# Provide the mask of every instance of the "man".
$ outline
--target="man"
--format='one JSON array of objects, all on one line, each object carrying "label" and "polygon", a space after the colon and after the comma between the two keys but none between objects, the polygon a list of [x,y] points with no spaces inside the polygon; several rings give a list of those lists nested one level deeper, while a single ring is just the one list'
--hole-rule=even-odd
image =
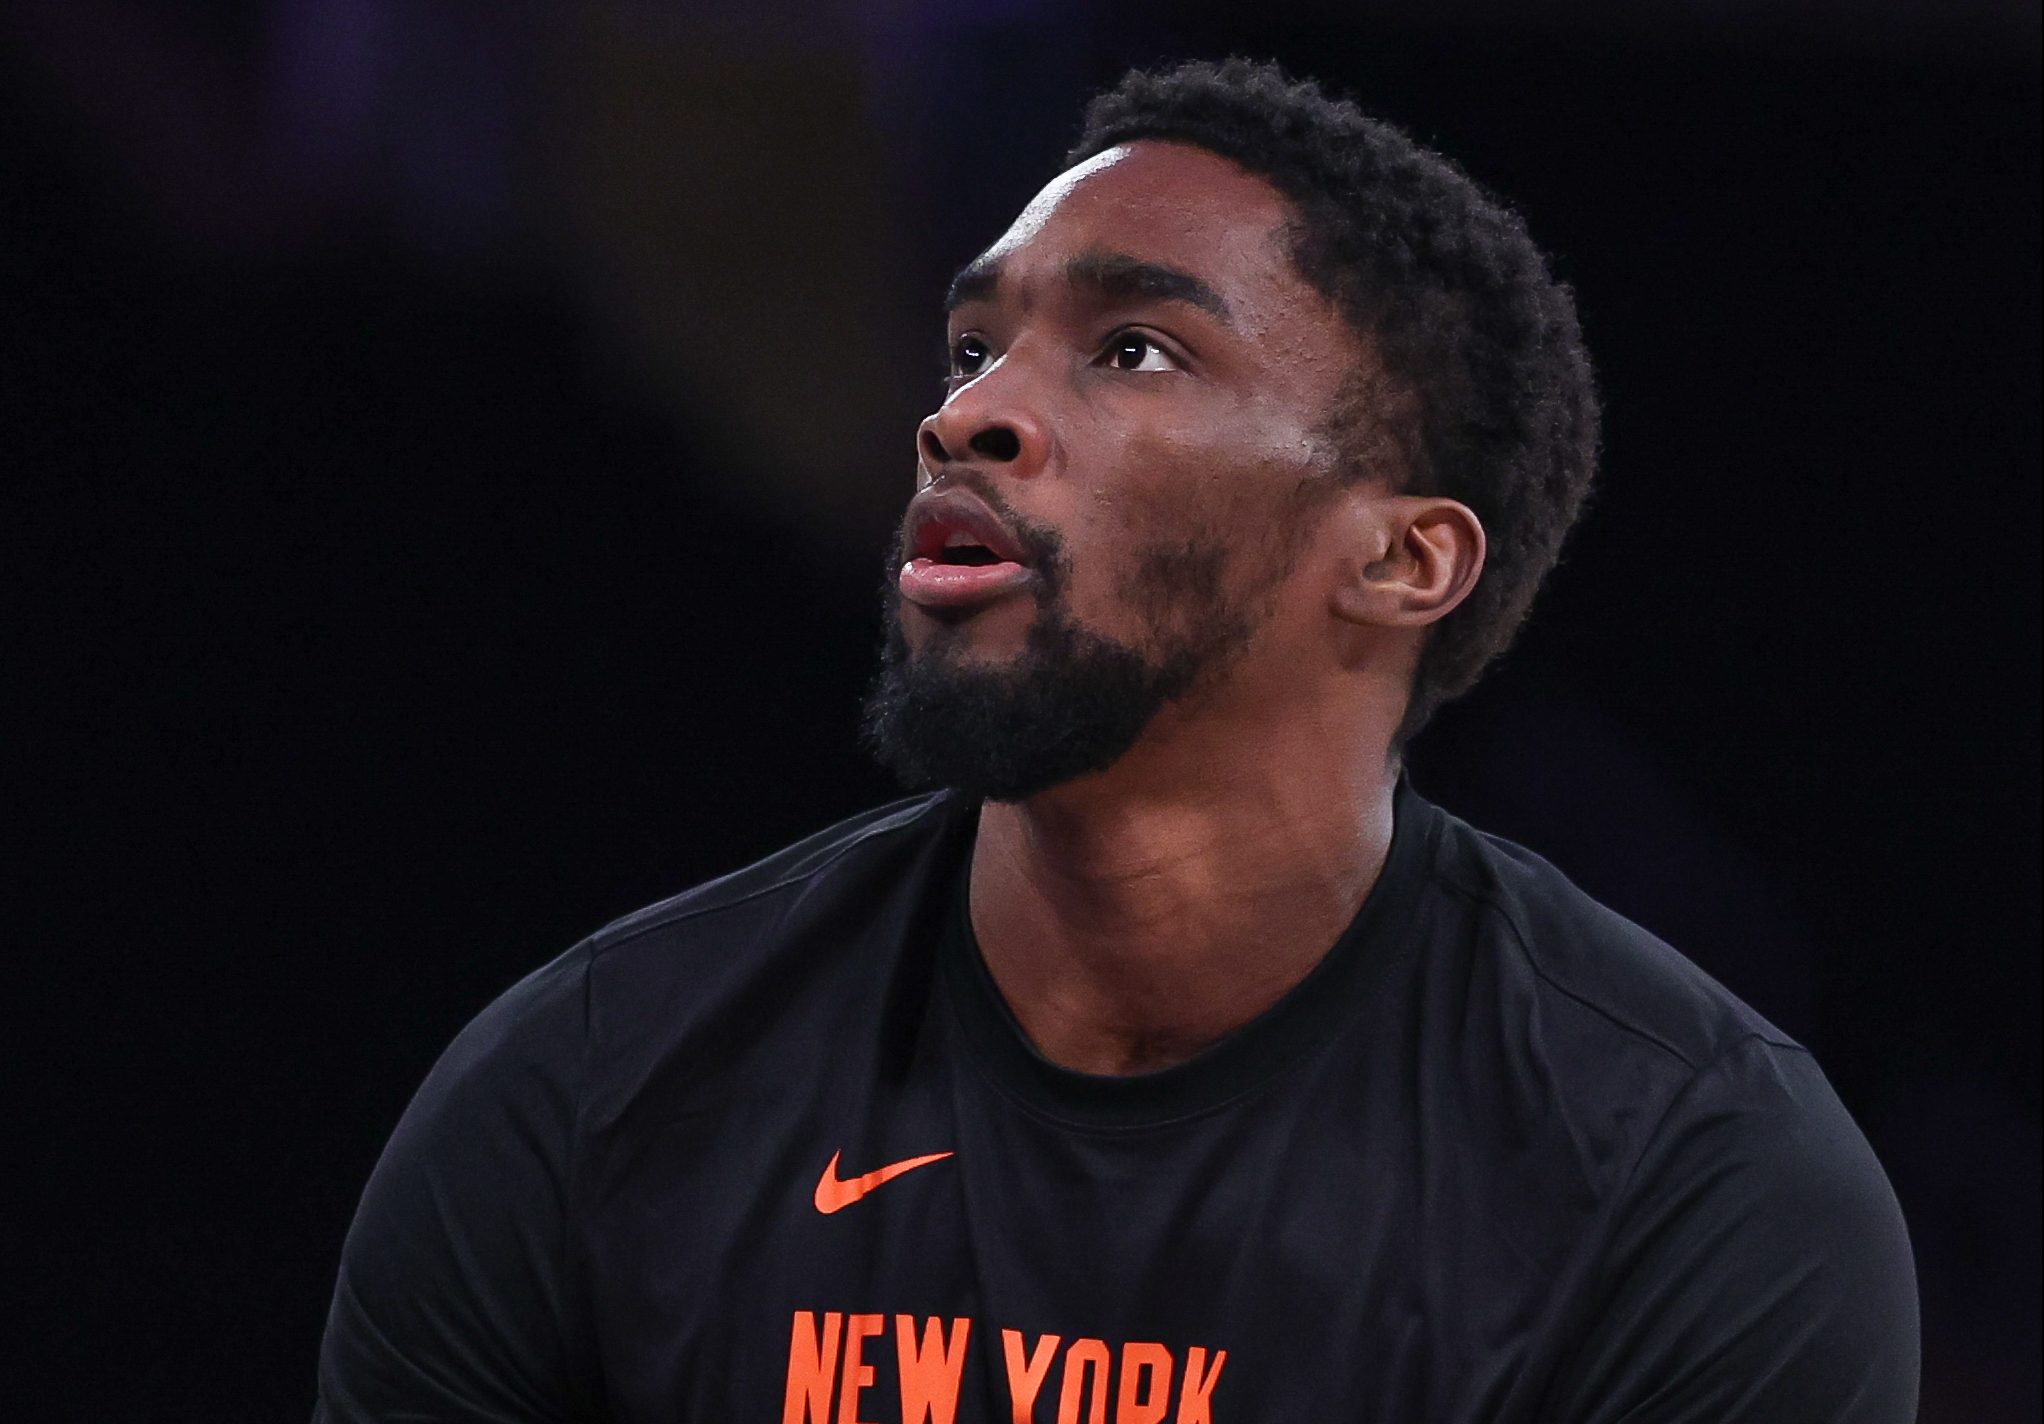
[{"label": "man", "polygon": [[1904,1421],[1913,1417],[1917,1350],[1909,1246],[1883,1174],[1808,1054],[1651,936],[1591,902],[1542,861],[1431,808],[1399,779],[1399,748],[1507,642],[1584,498],[1598,414],[1571,304],[1519,224],[1437,156],[1267,67],[1234,62],[1131,77],[1095,103],[1071,164],[952,285],[948,396],[917,433],[919,472],[890,577],[890,636],[867,727],[884,761],[939,793],[882,809],[611,927],[515,987],[462,1034],[419,1092],[369,1185],[344,1258],[320,1370],[321,1419],[1237,1424],[1241,1421]]}]

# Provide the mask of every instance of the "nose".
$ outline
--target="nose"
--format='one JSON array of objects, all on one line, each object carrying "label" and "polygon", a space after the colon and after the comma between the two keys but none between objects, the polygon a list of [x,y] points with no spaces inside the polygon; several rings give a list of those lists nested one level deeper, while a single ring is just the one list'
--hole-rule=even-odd
[{"label": "nose", "polygon": [[950,395],[941,407],[921,422],[917,437],[918,460],[923,483],[928,483],[958,464],[975,463],[996,467],[1003,473],[1029,478],[1043,472],[1050,450],[1048,430],[1037,403],[1029,399],[1022,371],[1013,365],[1012,353]]}]

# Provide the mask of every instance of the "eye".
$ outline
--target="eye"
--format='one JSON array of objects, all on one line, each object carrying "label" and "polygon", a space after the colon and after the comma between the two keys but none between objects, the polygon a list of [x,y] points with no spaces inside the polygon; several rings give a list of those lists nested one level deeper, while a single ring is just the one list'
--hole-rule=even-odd
[{"label": "eye", "polygon": [[1166,372],[1180,369],[1177,364],[1154,339],[1133,330],[1116,333],[1106,346],[1103,356],[1115,369],[1128,372]]},{"label": "eye", "polygon": [[968,334],[959,338],[950,346],[950,358],[951,373],[955,376],[971,376],[979,374],[991,359],[990,349],[984,339],[975,335]]}]

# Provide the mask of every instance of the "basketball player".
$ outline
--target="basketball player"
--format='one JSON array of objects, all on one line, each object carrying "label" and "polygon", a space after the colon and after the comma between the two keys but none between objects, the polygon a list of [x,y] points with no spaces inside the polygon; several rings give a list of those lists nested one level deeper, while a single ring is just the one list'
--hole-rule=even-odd
[{"label": "basketball player", "polygon": [[1095,102],[1068,164],[950,289],[948,394],[916,433],[916,478],[888,578],[889,635],[866,726],[878,756],[924,793],[612,925],[513,988],[458,1038],[421,1088],[370,1182],[346,1248],[319,1371],[320,1420],[847,1424],[1439,1424],[1910,1421],[1918,1352],[1910,1249],[1886,1178],[1809,1054],[1655,938],[1588,899],[1548,864],[1427,804],[1400,777],[1400,748],[1509,642],[1587,492],[1599,409],[1570,298],[1516,219],[1437,155],[1269,67],[1236,62],[1133,75]]}]

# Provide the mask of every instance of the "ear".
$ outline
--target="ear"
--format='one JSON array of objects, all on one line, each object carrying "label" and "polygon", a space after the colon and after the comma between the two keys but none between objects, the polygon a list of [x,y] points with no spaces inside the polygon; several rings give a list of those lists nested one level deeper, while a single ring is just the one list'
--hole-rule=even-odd
[{"label": "ear", "polygon": [[1346,622],[1379,627],[1422,627],[1439,620],[1465,599],[1478,580],[1485,560],[1486,540],[1481,522],[1466,505],[1442,497],[1358,493],[1349,521],[1352,554],[1342,562],[1342,577],[1332,593],[1331,610]]}]

